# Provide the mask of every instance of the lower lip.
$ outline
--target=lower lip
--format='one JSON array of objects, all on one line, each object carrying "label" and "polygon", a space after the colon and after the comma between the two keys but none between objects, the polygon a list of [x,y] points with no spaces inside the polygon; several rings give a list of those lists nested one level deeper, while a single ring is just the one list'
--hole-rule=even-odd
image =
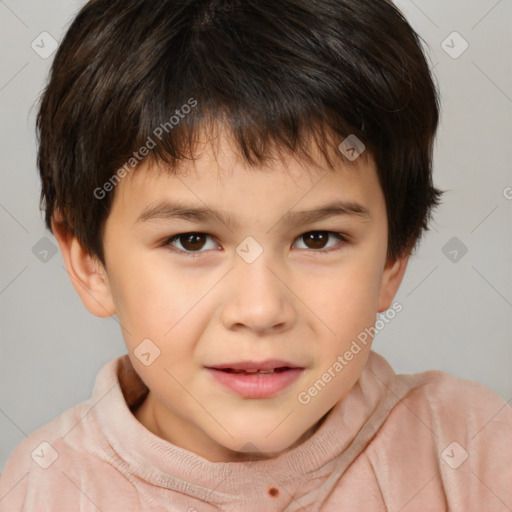
[{"label": "lower lip", "polygon": [[245,398],[266,398],[276,394],[283,390],[297,380],[303,370],[302,368],[295,368],[271,374],[240,374],[218,370],[217,369],[207,368],[211,375],[224,386],[232,391]]}]

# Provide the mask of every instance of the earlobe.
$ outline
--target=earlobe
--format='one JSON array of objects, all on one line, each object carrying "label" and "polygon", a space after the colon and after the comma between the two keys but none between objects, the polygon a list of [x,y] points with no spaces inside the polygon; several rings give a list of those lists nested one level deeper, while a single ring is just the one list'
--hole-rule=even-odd
[{"label": "earlobe", "polygon": [[394,260],[387,262],[383,273],[377,311],[380,313],[385,311],[390,308],[394,297],[403,279],[409,258],[409,253]]},{"label": "earlobe", "polygon": [[74,287],[88,311],[99,317],[110,317],[116,313],[106,271],[101,262],[82,247],[76,236],[57,214],[52,221],[52,230],[59,245],[66,267],[67,272]]}]

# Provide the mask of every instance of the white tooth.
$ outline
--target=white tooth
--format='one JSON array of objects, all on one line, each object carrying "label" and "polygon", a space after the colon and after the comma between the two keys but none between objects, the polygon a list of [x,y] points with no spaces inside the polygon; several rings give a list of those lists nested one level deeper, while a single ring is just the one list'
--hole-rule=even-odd
[{"label": "white tooth", "polygon": [[245,372],[250,373],[255,373],[259,371],[255,369],[248,369],[246,370],[245,371]]},{"label": "white tooth", "polygon": [[270,374],[274,373],[274,369],[270,370],[263,371],[265,370],[260,370],[260,373],[263,374]]}]

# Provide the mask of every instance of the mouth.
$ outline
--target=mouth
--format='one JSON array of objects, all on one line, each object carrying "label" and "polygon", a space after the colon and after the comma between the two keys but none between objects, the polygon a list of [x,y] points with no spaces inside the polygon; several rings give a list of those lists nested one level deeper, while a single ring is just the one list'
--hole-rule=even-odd
[{"label": "mouth", "polygon": [[239,370],[231,368],[222,368],[224,369],[217,368],[213,368],[220,371],[237,374],[243,374],[250,375],[259,374],[264,375],[269,374],[280,373],[284,371],[290,370],[293,368],[286,366],[282,366],[284,367],[280,367],[267,370],[259,369],[255,369]]},{"label": "mouth", "polygon": [[218,364],[207,367],[208,368],[235,373],[269,373],[280,372],[292,369],[303,368],[290,362],[277,359],[268,359],[260,362],[254,361],[244,361]]},{"label": "mouth", "polygon": [[223,388],[244,398],[268,398],[279,393],[292,384],[301,374],[304,368],[288,362],[279,360],[267,360],[262,362],[246,361],[222,364],[208,367],[206,368],[215,381],[220,384]]}]

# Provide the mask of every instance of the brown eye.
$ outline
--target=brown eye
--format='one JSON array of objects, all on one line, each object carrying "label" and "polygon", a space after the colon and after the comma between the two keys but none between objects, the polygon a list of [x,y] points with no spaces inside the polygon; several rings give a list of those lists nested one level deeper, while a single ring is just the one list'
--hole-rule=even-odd
[{"label": "brown eye", "polygon": [[331,249],[335,249],[337,245],[346,241],[346,237],[341,234],[329,231],[311,231],[300,236],[297,241],[298,248],[303,249],[322,250],[326,252]]},{"label": "brown eye", "polygon": [[316,231],[314,232],[310,232],[302,235],[303,240],[307,247],[313,249],[320,249],[324,248],[329,238],[329,232],[323,231]]},{"label": "brown eye", "polygon": [[179,240],[183,247],[187,250],[192,251],[202,249],[205,244],[206,236],[201,233],[190,233],[188,234],[180,235]]},{"label": "brown eye", "polygon": [[217,247],[214,241],[210,241],[211,236],[205,233],[191,232],[189,233],[184,233],[178,234],[166,240],[165,245],[169,246],[175,249],[179,252],[186,253],[204,252],[208,249],[216,249]]}]

